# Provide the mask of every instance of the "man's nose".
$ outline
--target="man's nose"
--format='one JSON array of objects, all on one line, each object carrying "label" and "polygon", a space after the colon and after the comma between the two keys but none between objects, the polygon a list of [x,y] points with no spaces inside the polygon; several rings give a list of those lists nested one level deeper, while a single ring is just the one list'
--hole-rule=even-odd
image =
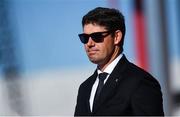
[{"label": "man's nose", "polygon": [[87,44],[89,47],[96,45],[95,44],[95,43],[90,36]]}]

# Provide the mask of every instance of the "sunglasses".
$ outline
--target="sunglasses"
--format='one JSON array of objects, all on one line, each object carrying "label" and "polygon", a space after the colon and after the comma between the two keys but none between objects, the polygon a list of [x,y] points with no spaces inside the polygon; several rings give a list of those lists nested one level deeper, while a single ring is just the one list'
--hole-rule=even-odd
[{"label": "sunglasses", "polygon": [[103,32],[97,32],[89,34],[87,34],[83,33],[78,35],[82,43],[84,44],[88,43],[89,39],[90,36],[93,41],[99,43],[97,42],[102,42],[103,37],[104,38],[113,32],[114,31],[105,31]]}]

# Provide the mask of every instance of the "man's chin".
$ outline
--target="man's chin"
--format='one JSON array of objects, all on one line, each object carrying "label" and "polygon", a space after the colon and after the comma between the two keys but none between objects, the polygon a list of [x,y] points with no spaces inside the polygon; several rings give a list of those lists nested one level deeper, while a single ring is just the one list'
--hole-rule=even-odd
[{"label": "man's chin", "polygon": [[90,58],[89,59],[90,61],[95,64],[98,64],[98,61],[94,59]]},{"label": "man's chin", "polygon": [[99,65],[101,63],[100,60],[89,58],[90,61],[95,64]]}]

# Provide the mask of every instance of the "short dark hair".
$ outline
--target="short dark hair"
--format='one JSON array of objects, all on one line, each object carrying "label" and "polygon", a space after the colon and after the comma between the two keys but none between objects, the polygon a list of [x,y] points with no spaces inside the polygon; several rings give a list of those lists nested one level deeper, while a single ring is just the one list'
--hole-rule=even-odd
[{"label": "short dark hair", "polygon": [[119,10],[112,8],[111,8],[98,7],[90,11],[85,15],[83,16],[82,23],[83,28],[85,26],[83,25],[90,24],[96,24],[102,26],[103,26],[108,30],[114,31],[119,30],[122,32],[122,39],[120,43],[121,53],[123,50],[123,46],[124,40],[126,29],[125,24],[125,20],[123,15]]}]

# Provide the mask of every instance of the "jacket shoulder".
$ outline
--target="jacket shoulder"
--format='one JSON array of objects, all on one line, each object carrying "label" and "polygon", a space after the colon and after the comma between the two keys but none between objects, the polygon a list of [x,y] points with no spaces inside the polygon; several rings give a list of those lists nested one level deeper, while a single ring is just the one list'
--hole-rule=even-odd
[{"label": "jacket shoulder", "polygon": [[142,82],[154,85],[158,87],[159,89],[160,87],[160,85],[158,80],[148,72],[143,69],[132,63],[130,63],[129,66],[129,70],[126,71],[128,71],[130,75],[135,76]]}]

